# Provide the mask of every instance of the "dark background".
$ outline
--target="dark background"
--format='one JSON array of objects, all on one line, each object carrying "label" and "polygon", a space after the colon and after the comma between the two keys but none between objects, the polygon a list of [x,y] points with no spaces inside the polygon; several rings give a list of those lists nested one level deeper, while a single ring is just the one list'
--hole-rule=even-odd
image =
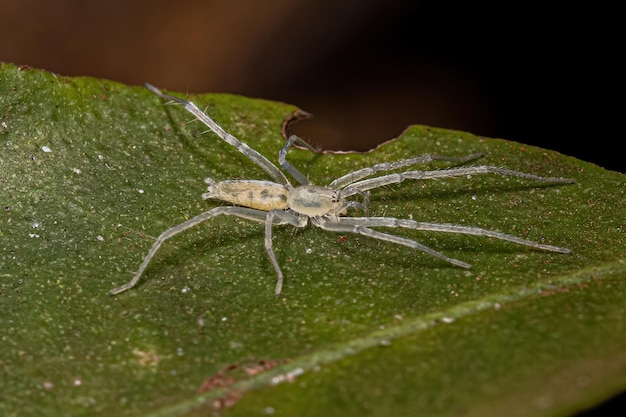
[{"label": "dark background", "polygon": [[[463,130],[483,136],[499,137],[552,149],[626,173],[622,143],[622,88],[623,23],[618,21],[621,12],[583,3],[564,5],[502,2],[495,6],[473,2],[361,0],[265,0],[161,1],[0,0],[0,61],[42,68],[64,75],[101,77],[129,84],[149,82],[166,89],[196,93],[223,92],[288,102],[317,116],[295,127],[295,132],[330,150],[366,150],[400,134],[411,123]],[[579,416],[618,415],[614,407],[625,407],[624,395],[591,412]]]},{"label": "dark background", "polygon": [[224,92],[288,102],[316,115],[314,119],[296,125],[292,130],[317,145],[336,150],[366,150],[400,134],[411,123],[463,130],[483,136],[499,137],[552,149],[626,173],[626,164],[620,152],[621,130],[617,125],[618,75],[623,46],[618,37],[617,11],[570,4],[564,7],[505,2],[500,6],[440,1],[322,0],[154,1],[0,0],[0,61],[25,64],[62,74],[95,76],[131,84],[151,83],[166,89],[193,92]]}]

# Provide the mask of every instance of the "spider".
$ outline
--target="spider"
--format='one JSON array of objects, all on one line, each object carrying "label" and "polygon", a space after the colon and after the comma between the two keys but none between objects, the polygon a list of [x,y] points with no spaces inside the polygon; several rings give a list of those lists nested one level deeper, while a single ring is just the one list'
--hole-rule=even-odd
[{"label": "spider", "polygon": [[[492,237],[538,249],[567,254],[572,253],[569,249],[535,242],[499,232],[480,228],[449,224],[433,223],[386,217],[343,217],[350,208],[367,209],[367,197],[370,190],[408,180],[435,179],[493,173],[549,183],[569,184],[575,182],[571,179],[556,177],[543,177],[532,174],[491,166],[470,166],[428,171],[414,170],[377,176],[373,175],[436,160],[463,163],[482,157],[480,153],[462,157],[452,157],[437,155],[424,155],[387,163],[381,163],[349,173],[334,180],[327,186],[312,185],[304,174],[286,160],[287,152],[296,143],[312,150],[311,146],[297,136],[291,136],[278,154],[278,162],[300,185],[293,186],[282,171],[265,157],[227,132],[192,102],[166,94],[150,84],[145,84],[148,89],[163,98],[180,104],[189,112],[207,126],[224,141],[234,147],[262,169],[272,178],[274,182],[259,180],[226,180],[217,182],[210,178],[205,179],[208,187],[202,198],[220,200],[234,205],[213,208],[167,230],[158,236],[136,273],[128,283],[111,290],[110,295],[115,295],[135,287],[160,246],[168,239],[203,222],[220,215],[234,216],[265,224],[264,246],[277,275],[275,295],[280,296],[284,277],[273,250],[272,241],[272,227],[279,225],[291,225],[302,229],[309,223],[324,230],[339,233],[354,233],[420,250],[435,257],[459,267],[470,269],[470,264],[447,256],[413,240],[372,229],[372,227],[402,228]],[[357,195],[363,196],[363,202],[349,198]]]}]

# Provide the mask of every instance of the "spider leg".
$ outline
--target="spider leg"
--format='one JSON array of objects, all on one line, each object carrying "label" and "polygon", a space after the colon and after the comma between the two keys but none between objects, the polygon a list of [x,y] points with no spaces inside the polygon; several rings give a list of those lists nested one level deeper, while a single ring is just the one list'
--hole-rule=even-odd
[{"label": "spider leg", "polygon": [[[136,286],[140,278],[151,260],[162,244],[168,239],[201,223],[219,215],[229,215],[259,222],[266,222],[267,212],[243,207],[225,206],[212,209],[196,216],[161,233],[153,244],[147,255],[131,280],[127,283],[110,291],[111,296],[118,294]],[[294,224],[293,219],[289,219],[280,215],[272,223],[276,225],[288,223]]]},{"label": "spider leg", "polygon": [[367,179],[350,184],[341,193],[343,197],[347,197],[368,190],[396,183],[399,183],[407,179],[419,180],[426,179],[437,179],[461,176],[468,176],[480,174],[487,174],[491,173],[522,178],[540,182],[568,184],[575,183],[573,179],[558,177],[544,177],[518,171],[491,166],[473,166],[430,171],[409,171],[402,173],[391,174],[383,176]]},{"label": "spider leg", "polygon": [[354,233],[393,243],[402,245],[419,250],[437,258],[441,259],[452,264],[463,268],[470,269],[471,265],[462,261],[449,257],[426,246],[413,240],[402,237],[381,232],[369,228],[364,225],[354,224],[346,224],[337,222],[328,218],[320,217],[310,219],[312,223],[324,230],[343,233]]},{"label": "spider leg", "polygon": [[270,161],[258,152],[236,138],[227,132],[216,122],[192,102],[164,93],[153,85],[146,83],[148,89],[162,98],[171,100],[182,105],[186,110],[197,118],[224,141],[234,147],[245,156],[261,168],[277,182],[284,185],[290,185],[289,181],[283,173]]},{"label": "spider leg", "polygon": [[420,156],[397,161],[389,163],[382,163],[355,171],[338,178],[329,184],[329,187],[335,189],[341,189],[364,178],[371,176],[382,171],[388,171],[397,169],[418,164],[431,162],[436,160],[463,163],[482,157],[483,153],[477,153],[462,157],[451,157],[434,154]]},{"label": "spider leg", "polygon": [[278,224],[283,224],[288,223],[296,227],[305,227],[308,221],[306,217],[296,215],[288,211],[276,210],[270,210],[265,217],[265,238],[264,242],[267,254],[277,274],[277,280],[275,290],[275,296],[278,297],[282,291],[283,279],[283,274],[273,251],[272,238],[272,226]]},{"label": "spider leg", "polygon": [[280,165],[294,178],[302,185],[306,185],[310,184],[308,178],[303,174],[289,162],[285,159],[288,151],[296,142],[300,145],[315,153],[319,151],[299,137],[295,135],[291,135],[287,141],[285,145],[279,152],[278,160]]},{"label": "spider leg", "polygon": [[417,230],[434,231],[470,235],[490,237],[523,245],[534,248],[555,252],[567,254],[572,254],[571,250],[566,248],[543,244],[495,231],[474,227],[463,226],[459,225],[421,222],[405,219],[401,219],[382,217],[339,217],[338,222],[343,225],[371,227],[399,227]]}]

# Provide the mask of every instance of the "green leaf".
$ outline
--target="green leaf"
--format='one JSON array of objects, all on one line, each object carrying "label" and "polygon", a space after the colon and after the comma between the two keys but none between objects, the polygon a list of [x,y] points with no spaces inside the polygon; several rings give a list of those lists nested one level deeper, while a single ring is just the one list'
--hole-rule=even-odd
[{"label": "green leaf", "polygon": [[[210,415],[213,408],[225,415],[430,415],[524,415],[547,416],[567,415],[591,406],[626,388],[626,330],[625,176],[570,157],[526,145],[430,127],[412,126],[398,139],[367,154],[313,154],[304,150],[290,151],[290,161],[319,185],[364,166],[426,153],[460,156],[483,151],[482,163],[543,175],[575,178],[574,185],[547,185],[494,175],[425,182],[408,181],[372,192],[370,214],[483,227],[574,250],[572,255],[549,253],[481,237],[392,230],[475,266],[469,272],[407,248],[354,235],[340,236],[313,227],[275,229],[274,247],[286,278],[281,298],[274,298],[275,273],[264,251],[262,225],[228,217],[218,218],[165,242],[136,288],[112,298],[108,291],[128,281],[159,233],[220,203],[201,199],[204,177],[268,179],[264,172],[197,122],[178,105],[169,105],[146,89],[87,78],[66,78],[43,71],[0,65],[0,242],[0,414],[10,416],[46,415],[145,416]],[[296,110],[295,106],[228,95],[209,95],[190,97],[228,131],[274,161],[283,143],[280,124]],[[434,163],[432,169],[448,168],[449,163]]]}]

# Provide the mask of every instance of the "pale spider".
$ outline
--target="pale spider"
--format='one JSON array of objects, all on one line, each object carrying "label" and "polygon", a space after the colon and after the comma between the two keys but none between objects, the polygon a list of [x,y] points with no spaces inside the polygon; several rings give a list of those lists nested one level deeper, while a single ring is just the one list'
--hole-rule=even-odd
[{"label": "pale spider", "polygon": [[[334,180],[327,186],[312,185],[308,178],[286,160],[287,151],[295,142],[311,149],[310,145],[295,136],[291,136],[279,152],[278,162],[300,185],[294,187],[279,168],[258,152],[228,133],[192,102],[166,94],[150,84],[146,84],[148,89],[161,97],[178,103],[207,126],[224,141],[231,145],[266,172],[275,182],[259,180],[226,180],[217,182],[207,177],[208,191],[202,195],[202,199],[217,199],[234,205],[213,208],[165,231],[158,237],[132,279],[127,283],[110,291],[111,295],[118,294],[135,286],[151,260],[164,241],[196,225],[219,215],[228,215],[265,223],[265,249],[277,275],[275,294],[280,295],[283,283],[283,274],[274,253],[272,245],[272,226],[289,224],[299,228],[305,227],[309,221],[321,229],[339,233],[355,233],[417,249],[457,266],[469,269],[471,265],[438,252],[410,239],[374,230],[370,227],[400,227],[409,229],[456,233],[491,237],[539,249],[567,254],[571,253],[570,249],[535,242],[498,232],[479,228],[450,224],[431,223],[385,217],[342,217],[348,209],[354,207],[366,210],[367,198],[369,190],[408,180],[434,179],[492,173],[551,183],[573,183],[572,179],[540,176],[491,166],[468,166],[429,171],[409,171],[368,178],[379,172],[389,171],[437,160],[461,163],[481,157],[481,153],[458,158],[435,155],[425,155],[388,163],[382,163],[349,173]],[[355,194],[365,197],[363,202],[347,199]]]}]

